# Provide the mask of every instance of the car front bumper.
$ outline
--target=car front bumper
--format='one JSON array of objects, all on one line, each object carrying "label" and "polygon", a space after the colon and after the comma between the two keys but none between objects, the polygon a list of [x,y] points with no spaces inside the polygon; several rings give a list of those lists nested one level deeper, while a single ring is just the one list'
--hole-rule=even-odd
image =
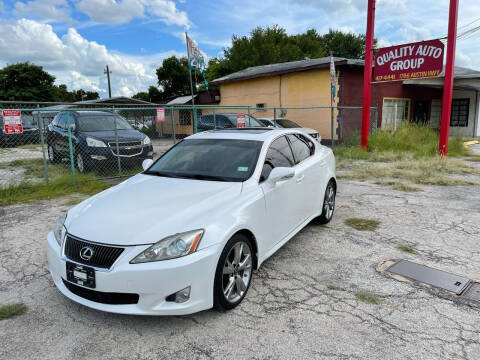
[{"label": "car front bumper", "polygon": [[[72,261],[64,257],[61,249],[51,231],[47,237],[47,255],[50,272],[56,286],[66,297],[85,306],[99,310],[115,313],[143,315],[185,315],[208,309],[213,306],[213,288],[216,265],[222,249],[220,245],[211,246],[184,257],[175,259],[141,264],[130,264],[129,261],[150,245],[128,246],[109,270],[95,270],[95,277],[96,285],[94,291],[105,293],[116,293],[139,294],[138,304],[112,305],[88,300],[71,292],[64,284],[67,278],[66,273],[66,261]],[[190,298],[186,302],[178,303],[166,300],[167,297],[189,286],[191,287]]]}]

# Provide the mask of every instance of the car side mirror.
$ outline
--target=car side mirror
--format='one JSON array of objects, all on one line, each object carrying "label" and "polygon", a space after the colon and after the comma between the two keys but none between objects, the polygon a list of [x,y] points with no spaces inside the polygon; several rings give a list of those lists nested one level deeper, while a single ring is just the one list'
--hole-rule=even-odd
[{"label": "car side mirror", "polygon": [[294,169],[290,167],[275,167],[270,173],[270,174],[267,179],[267,182],[273,185],[280,181],[286,180],[294,177],[295,173]]},{"label": "car side mirror", "polygon": [[143,170],[147,170],[153,163],[153,160],[151,159],[146,159],[142,162],[142,166]]}]

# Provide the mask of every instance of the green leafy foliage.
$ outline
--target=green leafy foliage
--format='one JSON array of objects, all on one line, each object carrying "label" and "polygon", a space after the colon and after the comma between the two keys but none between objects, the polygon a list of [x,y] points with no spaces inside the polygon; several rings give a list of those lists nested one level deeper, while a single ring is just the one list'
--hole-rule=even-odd
[{"label": "green leafy foliage", "polygon": [[356,58],[364,58],[364,52],[365,37],[362,35],[330,29],[328,33],[321,35],[313,29],[308,30],[304,33],[295,35],[288,35],[284,29],[276,25],[271,27],[258,27],[252,30],[249,36],[232,36],[232,47],[224,49],[223,57],[210,59],[207,71],[207,77],[209,81],[249,67],[277,63],[300,60],[307,58],[317,58],[332,55],[337,57]]},{"label": "green leafy foliage", "polygon": [[9,65],[0,70],[0,100],[7,101],[39,101],[74,102],[84,100],[98,99],[100,95],[96,92],[88,91],[81,89],[68,92],[66,84],[54,85],[55,77],[51,75],[40,66],[26,62]]}]

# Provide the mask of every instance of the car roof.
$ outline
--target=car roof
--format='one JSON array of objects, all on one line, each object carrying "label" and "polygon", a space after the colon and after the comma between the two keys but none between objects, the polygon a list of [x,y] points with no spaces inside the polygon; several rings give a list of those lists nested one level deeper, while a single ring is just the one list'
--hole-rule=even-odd
[{"label": "car roof", "polygon": [[295,132],[299,132],[291,129],[267,128],[260,128],[247,128],[227,129],[213,130],[201,132],[197,133],[186,138],[187,139],[228,139],[251,140],[261,141],[264,142],[272,138],[274,138],[280,135]]},{"label": "car roof", "polygon": [[104,115],[102,116],[108,115],[112,115],[112,113],[108,111],[92,110],[94,111],[82,110],[78,110],[76,111],[73,112],[81,116],[89,115],[98,116]]}]

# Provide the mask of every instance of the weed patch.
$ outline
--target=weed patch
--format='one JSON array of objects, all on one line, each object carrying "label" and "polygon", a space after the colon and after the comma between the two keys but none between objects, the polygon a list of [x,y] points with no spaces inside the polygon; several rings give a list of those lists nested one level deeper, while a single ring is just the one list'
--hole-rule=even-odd
[{"label": "weed patch", "polygon": [[356,291],[355,296],[358,300],[363,302],[377,305],[381,303],[382,299],[376,295],[371,293],[362,291],[363,292],[357,292]]},{"label": "weed patch", "polygon": [[378,227],[380,225],[380,221],[375,220],[371,219],[357,218],[349,218],[345,220],[345,224],[357,230],[362,231],[375,231]]},{"label": "weed patch", "polygon": [[25,304],[21,303],[16,303],[12,304],[0,305],[0,320],[3,320],[11,318],[17,316],[21,315],[27,312],[27,307]]},{"label": "weed patch", "polygon": [[396,248],[401,251],[407,253],[414,255],[418,255],[419,254],[418,251],[411,247],[404,245],[400,245],[396,247]]}]

